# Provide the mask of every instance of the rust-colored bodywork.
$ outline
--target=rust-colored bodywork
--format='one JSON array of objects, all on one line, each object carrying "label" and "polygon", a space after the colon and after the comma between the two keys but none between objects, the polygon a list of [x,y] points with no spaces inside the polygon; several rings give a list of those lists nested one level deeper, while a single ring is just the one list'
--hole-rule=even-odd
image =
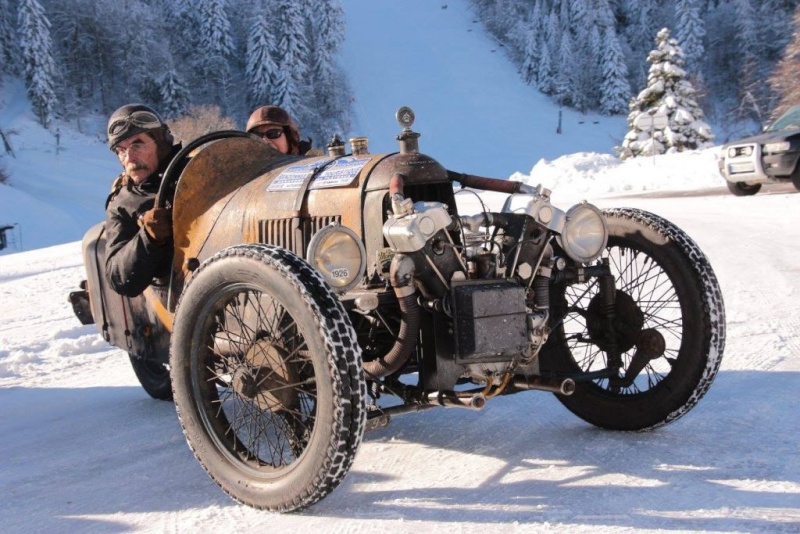
[{"label": "rust-colored bodywork", "polygon": [[[175,242],[173,293],[178,294],[191,270],[217,252],[229,246],[250,243],[264,243],[278,245],[305,257],[307,244],[315,232],[330,224],[337,223],[350,228],[365,242],[368,260],[374,260],[377,251],[385,246],[382,231],[383,220],[364,220],[365,216],[382,216],[392,176],[399,172],[406,175],[406,185],[450,184],[446,170],[434,160],[422,154],[367,154],[338,157],[283,156],[258,139],[236,137],[217,141],[203,147],[191,159],[184,169],[178,182],[174,199],[173,229]],[[357,168],[349,182],[330,186],[320,185],[317,179],[334,166],[342,163]],[[289,175],[297,176],[299,168],[310,169],[304,179],[283,187],[275,187]],[[369,261],[367,271],[376,270],[375,261]]]},{"label": "rust-colored bodywork", "polygon": [[[416,200],[433,200],[447,203],[455,214],[451,174],[432,158],[414,151],[385,154],[348,154],[312,157],[281,154],[259,138],[243,136],[225,136],[210,141],[189,152],[170,199],[173,209],[174,259],[168,287],[150,287],[140,296],[130,299],[117,295],[105,287],[102,268],[105,245],[102,223],[87,233],[84,245],[90,291],[87,297],[94,320],[101,326],[106,339],[134,355],[166,363],[176,304],[187,279],[200,264],[225,248],[241,244],[260,243],[281,246],[306,259],[308,245],[316,232],[332,224],[340,224],[352,230],[362,241],[366,254],[360,287],[338,296],[343,299],[354,299],[365,290],[391,293],[382,280],[388,249],[382,228],[392,205],[389,200],[391,180],[402,174],[405,192]],[[348,169],[341,181],[325,181],[341,167]]]}]

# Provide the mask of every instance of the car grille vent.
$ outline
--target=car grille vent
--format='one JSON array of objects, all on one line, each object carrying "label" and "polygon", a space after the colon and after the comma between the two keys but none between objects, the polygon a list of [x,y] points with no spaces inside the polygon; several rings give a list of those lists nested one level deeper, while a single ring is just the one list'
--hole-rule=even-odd
[{"label": "car grille vent", "polygon": [[328,225],[341,222],[341,215],[320,217],[300,218],[300,227],[303,232],[294,232],[292,218],[258,221],[258,239],[260,243],[275,245],[292,251],[304,258],[310,238],[318,231]]}]

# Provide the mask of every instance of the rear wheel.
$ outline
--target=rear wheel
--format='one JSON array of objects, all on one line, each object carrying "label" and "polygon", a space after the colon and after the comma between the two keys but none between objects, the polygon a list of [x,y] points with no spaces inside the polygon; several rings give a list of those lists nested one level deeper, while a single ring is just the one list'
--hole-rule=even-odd
[{"label": "rear wheel", "polygon": [[727,182],[727,186],[729,190],[733,195],[738,196],[750,196],[754,195],[761,190],[761,184],[754,184],[750,185],[743,182]]},{"label": "rear wheel", "polygon": [[129,354],[130,361],[137,378],[145,391],[154,399],[163,400],[167,401],[172,400],[172,389],[169,369],[162,363],[151,360],[139,358]]},{"label": "rear wheel", "polygon": [[578,376],[588,372],[602,373],[610,367],[609,362],[618,355],[619,375],[580,382],[572,396],[557,396],[567,408],[586,421],[603,428],[622,430],[643,430],[667,424],[687,413],[705,393],[718,371],[724,346],[725,330],[724,306],[719,285],[705,255],[685,233],[664,219],[641,210],[620,209],[606,211],[609,233],[606,257],[616,282],[613,323],[615,336],[607,337],[607,309],[600,301],[597,279],[578,284],[553,286],[551,292],[556,323],[543,353],[542,367],[562,375]]},{"label": "rear wheel", "polygon": [[290,511],[305,508],[329,494],[349,471],[364,431],[366,390],[357,339],[342,304],[314,270],[297,255],[276,247],[253,245],[225,249],[204,263],[195,273],[182,294],[175,316],[171,353],[176,408],[188,442],[195,455],[215,482],[236,500],[255,507],[278,511]]}]

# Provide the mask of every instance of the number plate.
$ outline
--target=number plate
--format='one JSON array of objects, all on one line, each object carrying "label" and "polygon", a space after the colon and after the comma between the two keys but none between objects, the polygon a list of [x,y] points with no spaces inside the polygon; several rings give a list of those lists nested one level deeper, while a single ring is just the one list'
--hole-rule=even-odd
[{"label": "number plate", "polygon": [[349,276],[349,270],[346,268],[337,268],[331,270],[331,276],[335,279],[347,279]]},{"label": "number plate", "polygon": [[729,164],[728,168],[731,174],[748,173],[755,171],[755,167],[753,163],[749,162],[745,162],[741,163],[737,163]]}]

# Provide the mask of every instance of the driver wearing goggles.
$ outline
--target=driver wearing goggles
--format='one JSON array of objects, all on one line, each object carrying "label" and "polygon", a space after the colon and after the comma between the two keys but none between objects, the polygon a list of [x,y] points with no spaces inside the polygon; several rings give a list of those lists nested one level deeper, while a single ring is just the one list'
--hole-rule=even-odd
[{"label": "driver wearing goggles", "polygon": [[172,258],[172,219],[171,208],[155,208],[155,199],[164,171],[181,146],[175,143],[169,128],[158,113],[144,104],[130,104],[118,108],[109,119],[107,131],[109,147],[119,160],[124,171],[117,179],[106,204],[106,218],[105,222],[106,242],[105,275],[110,285],[117,293],[131,297],[141,294],[156,279],[168,276]]}]

